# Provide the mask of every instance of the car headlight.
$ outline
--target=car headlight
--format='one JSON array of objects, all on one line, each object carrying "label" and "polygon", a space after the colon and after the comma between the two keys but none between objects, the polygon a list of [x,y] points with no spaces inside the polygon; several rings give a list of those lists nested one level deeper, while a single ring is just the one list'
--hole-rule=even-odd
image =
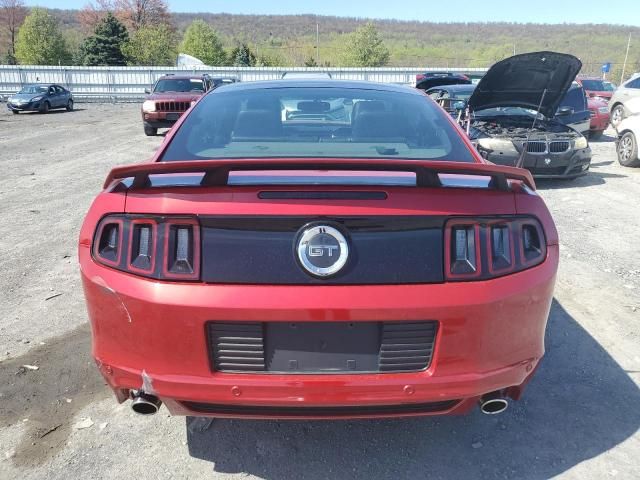
[{"label": "car headlight", "polygon": [[154,101],[148,100],[143,102],[142,109],[145,112],[155,112],[156,110],[156,105]]},{"label": "car headlight", "polygon": [[478,145],[482,148],[486,150],[497,151],[495,150],[504,151],[510,151],[517,152],[512,141],[507,139],[491,138],[482,138],[478,140]]},{"label": "car headlight", "polygon": [[588,142],[586,138],[587,137],[582,136],[577,139],[576,138],[574,145],[576,150],[577,149],[583,149],[588,147]]},{"label": "car headlight", "polygon": [[607,114],[609,111],[608,106],[603,106],[598,108],[599,113],[603,114]]},{"label": "car headlight", "polygon": [[43,99],[43,96],[38,96],[33,98],[29,101],[39,101]]}]

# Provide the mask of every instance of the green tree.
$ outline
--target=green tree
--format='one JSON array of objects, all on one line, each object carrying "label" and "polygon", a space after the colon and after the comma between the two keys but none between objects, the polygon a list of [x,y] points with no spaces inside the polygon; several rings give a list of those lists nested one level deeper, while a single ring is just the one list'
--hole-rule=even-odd
[{"label": "green tree", "polygon": [[177,57],[175,33],[168,25],[159,25],[157,26],[144,26],[138,29],[133,35],[128,42],[123,45],[122,50],[129,64],[134,65],[170,65],[174,64]]},{"label": "green tree", "polygon": [[196,57],[208,65],[215,66],[224,65],[227,60],[226,55],[221,42],[215,30],[208,24],[202,20],[197,19],[193,21],[186,30],[182,41],[179,47],[180,52]]},{"label": "green tree", "polygon": [[312,56],[305,60],[304,65],[307,67],[317,67],[318,65],[316,59]]},{"label": "green tree", "polygon": [[35,7],[27,17],[19,30],[16,45],[16,58],[21,64],[48,65],[64,64],[70,61],[70,56],[63,36],[56,20],[43,8]]},{"label": "green tree", "polygon": [[109,12],[95,27],[94,34],[86,38],[81,47],[80,55],[82,64],[92,66],[111,66],[109,65],[121,66],[126,65],[126,60],[121,48],[128,42],[129,36],[126,27],[114,16]]},{"label": "green tree", "polygon": [[378,67],[386,65],[390,59],[390,52],[380,37],[377,29],[372,23],[368,23],[358,28],[355,32],[348,35],[347,41],[344,43],[346,46],[344,53],[343,63],[347,66],[364,67]]},{"label": "green tree", "polygon": [[257,60],[255,55],[250,49],[247,44],[243,43],[242,44],[234,48],[230,54],[230,58],[234,66],[255,66]]}]

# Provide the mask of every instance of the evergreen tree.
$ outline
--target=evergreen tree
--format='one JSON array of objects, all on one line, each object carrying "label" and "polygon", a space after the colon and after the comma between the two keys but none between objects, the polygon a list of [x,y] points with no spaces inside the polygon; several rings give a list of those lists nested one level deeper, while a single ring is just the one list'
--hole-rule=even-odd
[{"label": "evergreen tree", "polygon": [[121,66],[126,65],[126,60],[121,48],[128,42],[129,38],[126,28],[118,19],[109,12],[97,25],[92,36],[87,37],[82,45],[80,55],[82,64],[92,66]]},{"label": "evergreen tree", "polygon": [[230,59],[232,60],[234,66],[256,66],[256,57],[250,49],[247,44],[243,43],[241,45],[233,49],[230,55]]}]

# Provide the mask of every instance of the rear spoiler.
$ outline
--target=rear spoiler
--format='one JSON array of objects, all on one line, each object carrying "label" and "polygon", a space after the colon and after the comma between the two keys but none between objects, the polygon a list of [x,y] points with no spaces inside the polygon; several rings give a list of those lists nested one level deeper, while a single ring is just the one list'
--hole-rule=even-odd
[{"label": "rear spoiler", "polygon": [[324,159],[292,158],[290,159],[251,159],[229,160],[222,159],[198,161],[157,162],[118,167],[111,170],[104,183],[104,189],[110,188],[114,181],[133,178],[129,189],[147,188],[151,185],[149,177],[155,175],[190,173],[202,173],[201,186],[227,186],[230,172],[247,171],[312,170],[353,171],[361,172],[374,171],[415,173],[417,187],[443,187],[439,174],[490,177],[489,187],[503,191],[510,191],[508,180],[514,180],[522,182],[535,191],[535,183],[530,172],[520,168],[490,164],[442,161],[379,159]]}]

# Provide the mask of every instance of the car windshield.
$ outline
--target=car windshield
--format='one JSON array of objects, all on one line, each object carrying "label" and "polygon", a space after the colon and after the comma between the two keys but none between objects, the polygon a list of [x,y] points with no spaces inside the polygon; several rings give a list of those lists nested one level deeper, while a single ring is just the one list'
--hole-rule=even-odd
[{"label": "car windshield", "polygon": [[29,85],[31,86],[26,86],[21,89],[19,93],[22,94],[32,94],[45,93],[48,91],[48,87],[39,85]]},{"label": "car windshield", "polygon": [[583,79],[581,82],[584,89],[590,91],[612,91],[609,85],[606,85],[602,80],[590,79]]},{"label": "car windshield", "polygon": [[471,86],[471,88],[467,89],[461,89],[455,90],[450,92],[450,98],[458,100],[468,100],[471,96],[475,88],[475,86]]},{"label": "car windshield", "polygon": [[195,160],[215,158],[260,158],[275,157],[318,158],[376,158],[421,159],[472,162],[473,156],[445,113],[423,97],[410,91],[403,93],[395,91],[336,87],[292,87],[288,88],[264,88],[216,91],[199,102],[178,130],[164,154],[162,161]]},{"label": "car windshield", "polygon": [[187,78],[188,79],[162,79],[157,82],[153,93],[174,92],[204,92],[205,90],[203,80],[195,78],[191,79]]}]

